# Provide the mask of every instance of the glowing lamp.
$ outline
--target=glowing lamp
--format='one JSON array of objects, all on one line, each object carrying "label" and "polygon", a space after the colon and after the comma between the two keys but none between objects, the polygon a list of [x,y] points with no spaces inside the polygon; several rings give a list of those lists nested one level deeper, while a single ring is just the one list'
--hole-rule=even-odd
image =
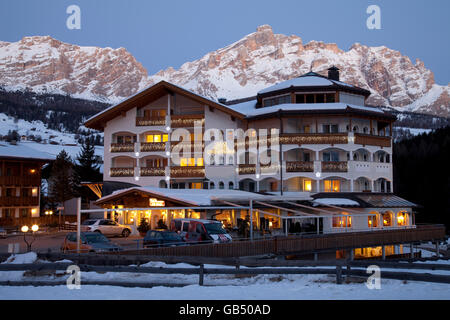
[{"label": "glowing lamp", "polygon": [[33,233],[34,232],[38,231],[39,228],[38,225],[34,224],[36,225],[33,225],[31,229],[32,229]]},{"label": "glowing lamp", "polygon": [[29,229],[28,226],[22,226],[21,231],[24,233],[28,232]]}]

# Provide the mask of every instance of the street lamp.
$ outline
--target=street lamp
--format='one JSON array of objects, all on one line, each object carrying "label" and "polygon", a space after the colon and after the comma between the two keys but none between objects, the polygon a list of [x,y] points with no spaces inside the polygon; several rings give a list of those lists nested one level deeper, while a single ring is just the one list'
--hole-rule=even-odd
[{"label": "street lamp", "polygon": [[33,235],[32,240],[31,242],[28,242],[26,238],[26,235],[30,229],[27,225],[22,226],[21,231],[23,232],[24,238],[24,242],[26,243],[27,247],[27,252],[30,252],[31,250],[32,243],[35,241],[36,237],[35,233],[38,231],[39,227],[39,226],[35,224],[31,227],[32,235]]}]

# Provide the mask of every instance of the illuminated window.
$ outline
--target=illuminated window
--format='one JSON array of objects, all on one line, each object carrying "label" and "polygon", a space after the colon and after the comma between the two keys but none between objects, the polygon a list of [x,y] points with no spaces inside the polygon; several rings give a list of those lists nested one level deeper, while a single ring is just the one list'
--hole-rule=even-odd
[{"label": "illuminated window", "polygon": [[397,225],[400,226],[405,226],[409,224],[408,218],[409,218],[408,212],[404,211],[400,211],[397,215]]},{"label": "illuminated window", "polygon": [[203,184],[200,182],[196,183],[190,183],[190,189],[202,189]]},{"label": "illuminated window", "polygon": [[195,158],[189,158],[188,161],[188,166],[195,166]]},{"label": "illuminated window", "polygon": [[197,166],[203,166],[204,164],[203,158],[197,158]]},{"label": "illuminated window", "polygon": [[161,142],[161,135],[154,135],[154,140],[153,138],[154,141],[153,142],[157,143]]},{"label": "illuminated window", "polygon": [[387,212],[383,214],[383,226],[392,226],[392,214],[393,213]]},{"label": "illuminated window", "polygon": [[153,143],[154,141],[154,135],[147,135],[147,140],[146,138],[147,143]]},{"label": "illuminated window", "polygon": [[343,211],[344,216],[333,216],[332,220],[332,224],[333,228],[342,228],[351,227],[352,225],[352,218],[349,216],[345,216],[348,214],[344,212]]},{"label": "illuminated window", "polygon": [[378,221],[377,216],[368,216],[368,226],[369,228],[378,227]]},{"label": "illuminated window", "polygon": [[180,166],[187,166],[187,160],[188,162],[187,158],[181,158],[180,161]]},{"label": "illuminated window", "polygon": [[324,186],[325,192],[339,192],[340,190],[340,180],[324,180]]},{"label": "illuminated window", "polygon": [[38,195],[38,188],[32,188],[32,196],[35,197]]},{"label": "illuminated window", "polygon": [[303,190],[306,191],[311,191],[312,189],[312,181],[310,180],[304,180],[303,185]]},{"label": "illuminated window", "polygon": [[163,137],[163,142],[167,142],[168,140],[168,134],[164,134]]}]

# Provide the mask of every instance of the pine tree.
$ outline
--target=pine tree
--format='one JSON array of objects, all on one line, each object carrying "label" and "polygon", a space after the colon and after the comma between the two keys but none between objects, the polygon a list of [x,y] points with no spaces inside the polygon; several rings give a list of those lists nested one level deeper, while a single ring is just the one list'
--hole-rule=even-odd
[{"label": "pine tree", "polygon": [[102,176],[100,172],[97,158],[95,154],[95,149],[94,145],[90,139],[86,139],[82,145],[82,148],[76,159],[78,163],[75,166],[76,179],[80,182],[86,181],[87,182],[95,182],[102,181]]},{"label": "pine tree", "polygon": [[53,162],[51,171],[49,179],[49,195],[53,200],[62,204],[65,201],[69,200],[75,196],[74,187],[74,181],[73,176],[74,166],[72,161],[69,155],[63,149],[57,156],[56,160]]}]

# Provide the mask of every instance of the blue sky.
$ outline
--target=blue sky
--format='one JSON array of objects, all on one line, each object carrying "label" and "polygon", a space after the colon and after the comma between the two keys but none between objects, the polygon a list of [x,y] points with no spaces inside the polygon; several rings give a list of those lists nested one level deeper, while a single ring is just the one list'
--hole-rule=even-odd
[{"label": "blue sky", "polygon": [[[312,1],[298,0],[221,0],[169,0],[163,1],[145,0],[0,0],[0,41],[19,41],[23,36],[48,35],[65,42],[83,45],[118,48],[125,47],[152,74],[170,66],[177,68],[185,62],[197,59],[209,52],[225,46],[256,30],[257,25],[270,24],[275,33],[300,35],[304,43],[314,40],[337,43],[340,48],[346,50],[355,42],[371,46],[384,45],[409,56],[413,62],[417,57],[425,62],[425,66],[433,71],[438,84],[450,83],[450,33],[450,0],[397,0],[393,1],[375,0],[316,0]],[[74,3],[81,8],[81,30],[69,30],[66,26],[66,8]],[[366,26],[366,8],[373,3],[381,8],[381,30],[369,30]]]}]

